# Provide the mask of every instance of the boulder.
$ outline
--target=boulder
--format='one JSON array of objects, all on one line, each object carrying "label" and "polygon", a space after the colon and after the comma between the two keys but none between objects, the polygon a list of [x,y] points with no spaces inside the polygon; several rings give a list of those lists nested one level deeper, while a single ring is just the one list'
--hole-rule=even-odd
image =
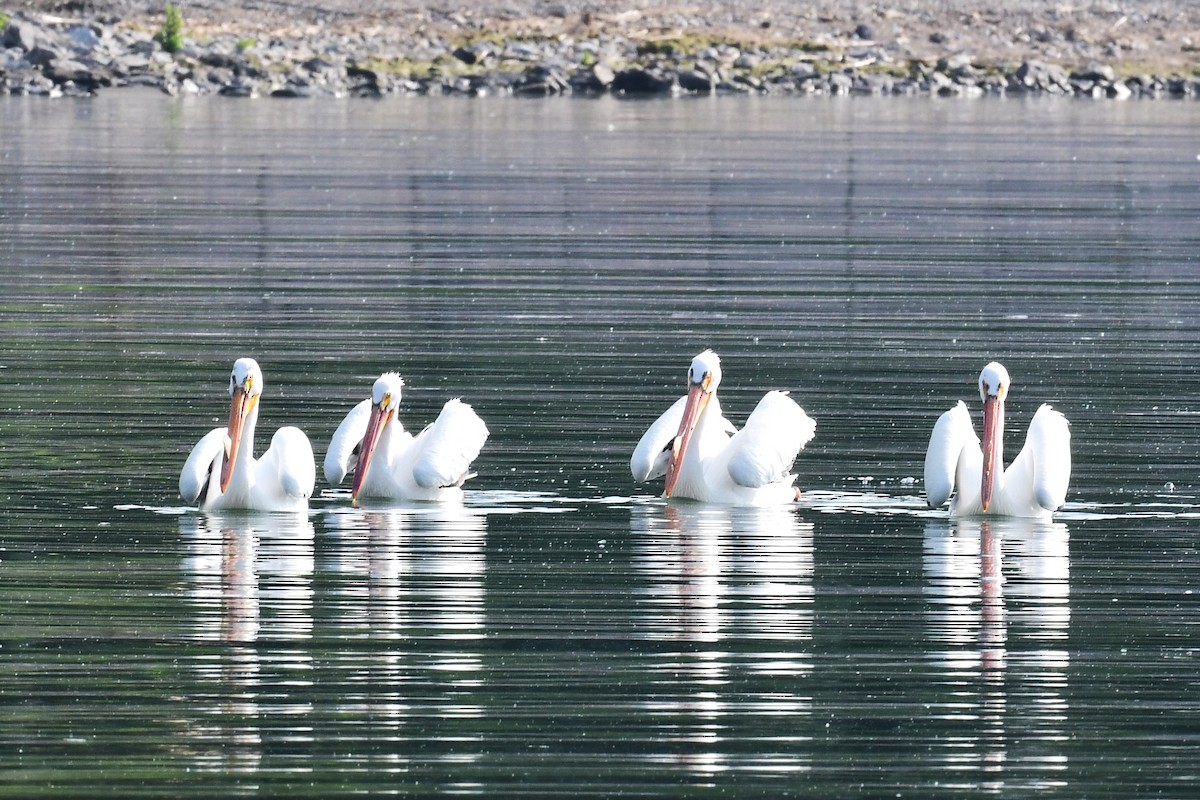
[{"label": "boulder", "polygon": [[611,85],[611,92],[627,95],[646,95],[670,93],[678,85],[673,74],[668,76],[645,68],[636,67],[617,72]]},{"label": "boulder", "polygon": [[5,49],[14,48],[27,52],[38,46],[41,41],[46,38],[45,31],[27,20],[15,18],[10,20],[0,39],[0,43]]},{"label": "boulder", "polygon": [[57,58],[44,69],[44,73],[51,81],[60,86],[70,84],[88,93],[93,93],[102,87],[112,85],[111,75],[101,67],[89,66],[69,58]]},{"label": "boulder", "polygon": [[716,88],[716,82],[711,74],[695,69],[680,71],[677,76],[679,86],[683,91],[702,94],[711,93]]}]

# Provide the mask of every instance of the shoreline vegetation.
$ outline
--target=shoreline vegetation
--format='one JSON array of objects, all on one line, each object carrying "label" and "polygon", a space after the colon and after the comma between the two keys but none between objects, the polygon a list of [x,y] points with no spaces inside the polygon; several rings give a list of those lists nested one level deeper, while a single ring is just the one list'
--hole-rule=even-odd
[{"label": "shoreline vegetation", "polygon": [[650,0],[634,5],[544,0],[489,0],[462,11],[415,1],[330,0],[320,7],[273,3],[154,5],[128,0],[23,0],[6,7],[0,0],[0,95],[82,96],[128,86],[151,87],[171,95],[219,95],[240,97],[541,96],[762,94],[767,95],[928,95],[960,97],[1044,94],[1096,98],[1200,98],[1200,4],[1187,0],[1133,0],[1069,4],[1040,0],[1007,0],[999,10],[978,0],[928,0],[890,8],[817,0],[796,11],[784,0],[719,5],[709,0],[690,5]]}]

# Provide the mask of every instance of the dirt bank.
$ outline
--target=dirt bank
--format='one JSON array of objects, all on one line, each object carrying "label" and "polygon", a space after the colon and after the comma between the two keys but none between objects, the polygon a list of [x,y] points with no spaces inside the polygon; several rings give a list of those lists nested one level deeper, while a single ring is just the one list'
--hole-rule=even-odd
[{"label": "dirt bank", "polygon": [[[215,33],[294,39],[313,26],[346,34],[397,41],[492,35],[502,37],[575,37],[607,31],[636,41],[688,37],[744,43],[870,43],[884,49],[898,62],[969,56],[975,63],[1011,65],[1034,59],[1073,68],[1102,62],[1120,70],[1174,71],[1189,74],[1200,67],[1200,3],[1193,0],[1079,0],[901,0],[891,3],[821,0],[742,0],[735,2],[652,0],[618,3],[583,0],[486,0],[457,4],[416,0],[325,0],[309,3],[289,3],[272,0],[182,0],[181,5],[188,33],[196,38]],[[153,28],[161,23],[164,2],[139,0],[0,0],[0,11],[37,12],[84,19],[94,17]]]}]

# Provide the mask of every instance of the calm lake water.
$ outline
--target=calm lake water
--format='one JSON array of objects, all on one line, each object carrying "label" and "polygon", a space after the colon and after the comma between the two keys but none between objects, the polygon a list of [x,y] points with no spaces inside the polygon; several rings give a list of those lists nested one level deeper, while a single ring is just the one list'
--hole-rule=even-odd
[{"label": "calm lake water", "polygon": [[[1197,421],[1200,410],[1200,104],[1167,102],[840,100],[262,102],[172,99],[129,91],[80,102],[3,98],[0,119],[0,796],[326,797],[355,794],[530,796],[1195,797],[1200,794],[1200,582]],[[407,380],[401,420],[418,429],[453,395],[470,401],[492,429],[463,506],[355,510],[320,478],[310,515],[199,515],[176,497],[178,471],[193,442],[226,418],[228,367],[240,355],[256,356],[266,374],[258,446],[282,423],[306,429],[320,460],[336,424],[384,369]],[[806,496],[797,508],[751,510],[664,503],[628,477],[628,457],[642,430],[681,393],[690,357],[707,346],[723,356],[725,413],[740,423],[766,389],[787,388],[817,422],[817,436],[796,465]],[[976,375],[993,358],[1011,371],[1009,453],[1038,405],[1050,401],[1073,422],[1075,471],[1067,507],[1052,523],[951,521],[921,503],[921,459],[935,417],[963,398],[978,418]]]}]

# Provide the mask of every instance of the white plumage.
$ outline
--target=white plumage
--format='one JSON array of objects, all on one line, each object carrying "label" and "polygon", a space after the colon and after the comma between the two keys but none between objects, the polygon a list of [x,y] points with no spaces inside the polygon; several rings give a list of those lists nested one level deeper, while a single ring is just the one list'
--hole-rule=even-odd
[{"label": "white plumage", "polygon": [[253,456],[255,432],[263,383],[262,374],[257,362],[248,357],[235,361],[229,384],[231,406],[228,426],[214,429],[207,434],[194,446],[181,471],[179,483],[180,494],[188,502],[198,502],[202,510],[236,509],[262,511],[306,511],[315,483],[315,464],[312,448],[306,435],[296,427],[286,426],[277,430],[267,451],[258,460]]},{"label": "white plumage", "polygon": [[396,500],[445,500],[462,498],[461,484],[475,475],[469,470],[490,434],[487,427],[470,406],[456,398],[445,403],[437,419],[414,437],[404,429],[397,416],[403,382],[396,373],[385,373],[374,384],[371,397],[357,404],[341,422],[330,442],[324,465],[326,479],[333,485],[341,484],[353,465],[355,472],[351,495],[355,503],[360,497]]},{"label": "white plumage", "polygon": [[962,401],[940,416],[930,438],[925,461],[925,492],[930,507],[939,507],[954,495],[950,511],[952,516],[980,515],[1022,517],[1048,517],[1065,502],[1071,472],[1070,431],[1067,419],[1048,405],[1042,405],[1032,419],[1023,448],[1006,470],[1003,462],[1004,404],[1009,389],[1009,376],[1004,366],[992,361],[981,372],[979,380],[980,396],[984,403],[984,435],[982,445],[974,429],[966,406]]},{"label": "white plumage", "polygon": [[639,482],[666,476],[664,496],[740,505],[766,505],[793,501],[797,494],[791,469],[796,457],[815,433],[815,422],[783,391],[768,392],[754,409],[741,431],[724,418],[716,392],[721,376],[719,357],[709,349],[696,356],[689,370],[689,392],[659,417],[641,438],[630,460],[631,475]]}]

